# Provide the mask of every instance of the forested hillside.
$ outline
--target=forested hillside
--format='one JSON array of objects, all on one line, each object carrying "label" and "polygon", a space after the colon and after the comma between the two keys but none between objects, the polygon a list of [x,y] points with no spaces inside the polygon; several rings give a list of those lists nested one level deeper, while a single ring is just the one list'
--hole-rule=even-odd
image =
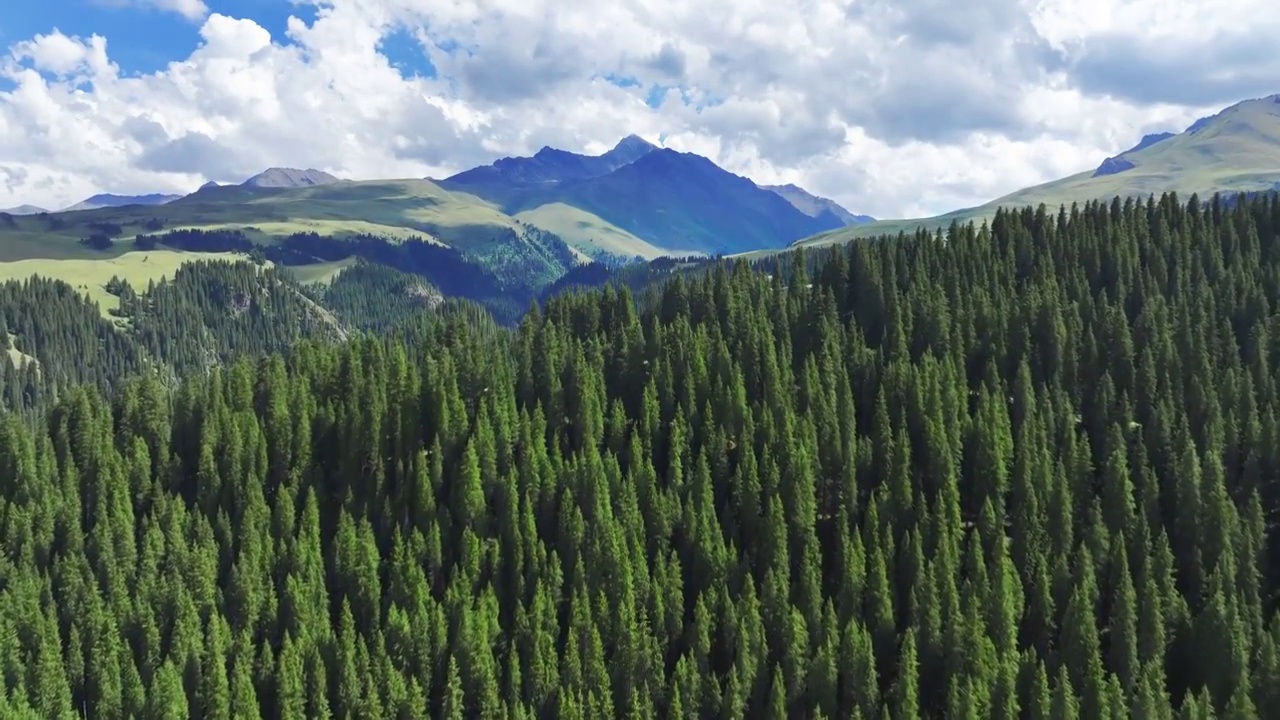
[{"label": "forested hillside", "polygon": [[511,334],[472,319],[425,314],[407,331],[328,345],[303,341],[287,353],[210,368],[169,394],[153,376],[133,381],[105,399],[94,388],[68,394],[37,428],[10,416],[0,426],[0,717],[421,718],[1260,718],[1280,707],[1277,516],[1280,506],[1280,202],[1274,197],[1207,209],[1169,197],[1155,203],[1093,204],[1068,212],[1000,211],[989,228],[848,245],[764,275],[739,264],[669,281],[652,309],[638,312],[628,290],[595,290],[553,298]]},{"label": "forested hillside", "polygon": [[385,266],[361,261],[341,271],[332,282],[315,288],[300,285],[287,271],[246,262],[216,260],[184,264],[173,278],[139,289],[116,277],[107,283],[107,291],[120,299],[108,318],[67,283],[39,277],[0,283],[0,339],[8,338],[9,354],[0,361],[0,407],[15,410],[45,410],[60,393],[79,384],[89,384],[109,393],[121,382],[147,368],[171,387],[178,379],[244,358],[285,351],[301,339],[333,344],[362,331],[383,332],[411,324],[424,314],[451,313],[479,319],[485,311],[465,300],[445,299],[437,289],[419,277]]}]

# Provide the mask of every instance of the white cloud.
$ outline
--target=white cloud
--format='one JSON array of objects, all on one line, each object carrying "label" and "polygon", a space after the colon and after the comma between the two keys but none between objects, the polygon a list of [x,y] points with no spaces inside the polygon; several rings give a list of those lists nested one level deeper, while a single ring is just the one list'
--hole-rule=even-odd
[{"label": "white cloud", "polygon": [[50,33],[36,36],[30,40],[19,42],[11,50],[12,57],[19,61],[28,61],[34,69],[63,78],[84,70],[98,75],[113,72],[106,51],[106,39],[96,34],[85,40],[69,37],[55,29]]},{"label": "white cloud", "polygon": [[[975,0],[961,5],[944,0],[701,0],[601,0],[595,3],[526,0],[327,0],[311,25],[295,18],[277,39],[253,21],[208,13],[200,0],[147,0],[149,4],[203,20],[200,46],[155,74],[132,78],[111,63],[106,38],[71,38],[55,30],[12,46],[0,72],[14,87],[0,94],[0,207],[24,203],[61,207],[94,192],[190,191],[207,179],[236,181],[269,165],[315,167],[349,177],[436,176],[546,145],[597,152],[630,132],[705,156],[760,182],[795,182],[859,211],[887,217],[934,213],[982,202],[1023,186],[1085,169],[1155,130],[1177,129],[1231,101],[1279,90],[1276,54],[1261,53],[1280,31],[1280,8],[1265,0],[1221,0],[1175,7],[1164,1]],[[381,40],[403,30],[419,40],[437,75],[406,78],[379,50]],[[644,104],[655,84],[669,88],[656,108]],[[604,77],[633,78],[638,85],[622,89]]]}]

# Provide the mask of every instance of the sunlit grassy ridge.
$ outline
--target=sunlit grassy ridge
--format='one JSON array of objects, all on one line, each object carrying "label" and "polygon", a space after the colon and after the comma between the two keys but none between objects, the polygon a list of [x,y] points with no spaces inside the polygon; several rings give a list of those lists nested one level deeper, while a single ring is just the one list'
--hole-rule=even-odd
[{"label": "sunlit grassy ridge", "polygon": [[290,266],[285,269],[299,282],[305,285],[329,284],[340,275],[343,271],[357,263],[357,259],[353,257],[338,261],[295,266]]},{"label": "sunlit grassy ridge", "polygon": [[93,233],[103,223],[120,227],[119,238],[174,229],[243,229],[252,239],[264,241],[300,232],[314,232],[330,236],[373,234],[389,237],[433,239],[463,251],[492,242],[501,230],[519,231],[519,223],[488,202],[467,194],[450,192],[426,180],[383,180],[363,182],[342,182],[327,186],[281,189],[209,188],[166,205],[121,207],[29,216],[7,216],[0,220],[0,261],[33,257],[100,257],[93,251],[80,247],[76,241]]},{"label": "sunlit grassy ridge", "polygon": [[165,250],[125,252],[109,258],[33,258],[0,263],[0,282],[25,279],[34,275],[64,281],[83,294],[89,301],[97,304],[104,316],[110,316],[110,311],[119,307],[119,299],[108,292],[105,285],[115,276],[138,289],[145,289],[150,282],[173,277],[179,267],[188,262],[211,259],[248,259],[245,255],[206,253]]},{"label": "sunlit grassy ridge", "polygon": [[558,235],[573,247],[590,256],[602,252],[627,257],[656,258],[670,253],[616,226],[589,212],[557,201],[515,214],[515,218]]},{"label": "sunlit grassy ridge", "polygon": [[[489,202],[465,193],[448,191],[427,180],[344,181],[322,186],[287,188],[210,187],[165,205],[119,207],[29,216],[0,215],[0,262],[40,259],[104,260],[132,249],[132,238],[142,234],[158,236],[173,230],[240,231],[252,242],[267,245],[290,236],[313,233],[328,238],[371,236],[394,242],[410,239],[451,247],[469,259],[501,275],[529,277],[551,282],[581,258],[554,234],[516,220]],[[97,234],[114,238],[114,246],[95,250],[79,241]]]},{"label": "sunlit grassy ridge", "polygon": [[1011,208],[1044,204],[1052,210],[1071,203],[1125,197],[1143,197],[1174,191],[1185,198],[1196,192],[1205,199],[1216,192],[1232,193],[1280,188],[1280,95],[1236,104],[1209,118],[1199,121],[1185,132],[1121,156],[1133,166],[1117,173],[1096,175],[1096,167],[1055,181],[1019,190],[977,207],[958,210],[930,218],[884,220],[822,233],[797,242],[795,246],[819,246],[846,242],[854,238],[914,232],[919,226],[931,229],[948,226],[952,221],[977,222],[993,217],[999,207]]}]

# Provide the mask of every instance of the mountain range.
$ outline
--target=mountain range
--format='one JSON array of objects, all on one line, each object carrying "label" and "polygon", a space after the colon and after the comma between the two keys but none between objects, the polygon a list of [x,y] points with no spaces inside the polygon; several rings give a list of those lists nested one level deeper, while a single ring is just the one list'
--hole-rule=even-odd
[{"label": "mountain range", "polygon": [[321,170],[272,167],[236,185],[208,183],[189,195],[96,195],[58,213],[24,205],[0,214],[0,262],[47,258],[107,259],[125,254],[145,238],[142,246],[217,252],[246,252],[256,245],[289,264],[338,260],[351,255],[431,272],[480,277],[520,304],[562,279],[576,280],[592,263],[610,267],[662,257],[772,254],[793,246],[818,246],[991,218],[999,207],[1049,206],[1175,191],[1183,195],[1280,189],[1280,94],[1237,103],[1178,132],[1155,133],[1075,175],[1014,192],[985,204],[923,219],[874,220],[794,185],[762,185],[721,168],[707,158],[661,147],[632,134],[597,156],[544,147],[529,157],[508,157],[441,179],[346,180]]},{"label": "mountain range", "polygon": [[[190,251],[245,251],[254,243],[271,250],[289,239],[289,261],[333,260],[344,252],[378,257],[399,251],[377,250],[370,239],[392,244],[413,240],[460,253],[460,258],[522,302],[579,265],[595,261],[613,265],[665,256],[712,256],[768,248],[781,250],[791,241],[867,219],[795,186],[768,188],[722,169],[705,157],[658,147],[633,134],[602,155],[589,156],[546,147],[530,157],[505,158],[442,180],[420,179],[349,181],[316,169],[270,168],[234,186],[206,183],[190,195],[97,195],[59,213],[0,214],[0,261],[42,258],[113,257],[138,245],[119,242],[146,235],[145,247],[165,246]],[[332,242],[347,243],[349,251],[332,248]]]},{"label": "mountain range", "polygon": [[[304,170],[289,168],[271,168],[242,182],[241,187],[270,188],[308,187],[339,182],[338,178],[328,173],[312,169]],[[137,195],[96,194],[56,212],[67,212],[122,207],[133,205],[152,206],[166,204],[187,196],[180,194],[153,193]],[[12,215],[34,215],[51,212],[46,209],[35,205],[25,204],[14,207],[0,209],[0,213]],[[222,186],[212,181],[201,186],[198,191]]]},{"label": "mountain range", "polygon": [[[618,236],[601,239],[605,250],[619,254],[651,255],[658,250],[683,254],[716,254],[779,246],[820,232],[871,219],[854,215],[829,199],[816,197],[795,186],[768,187],[726,171],[702,156],[658,147],[633,134],[602,155],[591,156],[545,147],[529,158],[510,157],[439,180],[441,187],[474,195],[499,206],[504,212],[549,227],[580,249],[606,224],[625,232],[628,242],[617,242]],[[639,237],[643,246],[628,240]]]},{"label": "mountain range", "polygon": [[66,208],[61,212],[67,212],[129,206],[130,205],[161,205],[183,197],[182,195],[171,194],[120,195],[105,193],[91,196],[80,202]]},{"label": "mountain range", "polygon": [[29,204],[25,204],[9,208],[0,209],[0,212],[12,215],[27,215],[38,214],[48,212],[43,208]]}]

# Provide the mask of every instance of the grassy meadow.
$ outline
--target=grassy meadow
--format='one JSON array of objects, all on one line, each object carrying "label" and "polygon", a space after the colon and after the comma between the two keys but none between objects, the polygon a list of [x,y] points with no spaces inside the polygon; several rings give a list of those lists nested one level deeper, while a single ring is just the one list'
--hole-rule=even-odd
[{"label": "grassy meadow", "polygon": [[25,279],[36,275],[64,281],[83,294],[89,301],[97,304],[104,317],[111,317],[110,311],[119,308],[119,299],[107,292],[106,286],[112,277],[120,277],[141,292],[150,282],[172,277],[184,263],[210,259],[247,259],[246,255],[189,252],[168,250],[125,251],[112,257],[80,258],[37,258],[0,262],[0,282]]}]

